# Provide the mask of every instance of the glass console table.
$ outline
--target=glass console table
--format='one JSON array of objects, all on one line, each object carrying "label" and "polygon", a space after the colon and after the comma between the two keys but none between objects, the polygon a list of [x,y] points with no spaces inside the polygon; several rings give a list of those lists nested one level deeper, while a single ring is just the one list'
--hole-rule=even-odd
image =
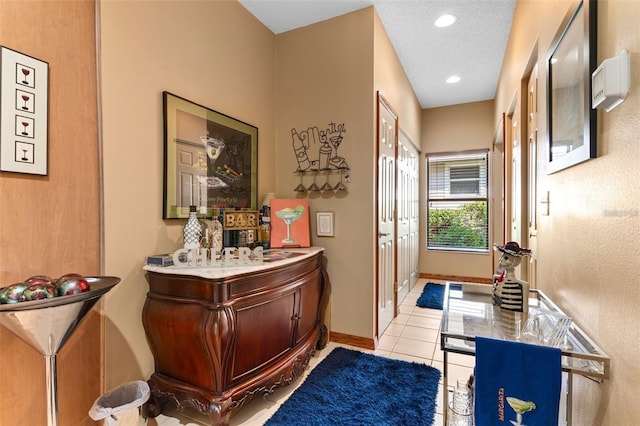
[{"label": "glass console table", "polygon": [[[523,334],[528,317],[537,313],[550,313],[559,316],[566,316],[544,293],[536,289],[529,290],[529,314],[524,314],[505,311],[493,305],[491,300],[492,292],[492,285],[448,282],[445,289],[441,327],[441,348],[443,352],[444,369],[443,374],[443,405],[445,425],[447,424],[448,404],[448,352],[475,356],[475,338],[478,336],[540,344],[544,342],[533,342]],[[604,379],[609,378],[610,358],[576,325],[572,322],[559,346],[562,352],[562,370],[567,373],[567,398],[566,415],[567,425],[571,425],[572,374],[578,374],[587,377],[599,383]]]}]

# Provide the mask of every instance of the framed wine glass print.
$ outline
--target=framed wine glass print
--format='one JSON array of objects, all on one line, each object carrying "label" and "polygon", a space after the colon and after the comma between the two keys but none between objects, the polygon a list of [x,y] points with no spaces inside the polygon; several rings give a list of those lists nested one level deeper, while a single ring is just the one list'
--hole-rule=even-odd
[{"label": "framed wine glass print", "polygon": [[552,44],[548,57],[548,96],[549,158],[547,173],[554,173],[596,157],[596,111],[591,108],[591,75],[596,67],[596,0],[580,0],[567,14]]},{"label": "framed wine glass print", "polygon": [[48,171],[48,63],[0,45],[0,171],[22,173],[38,175],[47,175]]},{"label": "framed wine glass print", "polygon": [[190,205],[207,208],[207,217],[219,209],[237,208],[257,210],[257,149],[258,129],[254,126],[167,92],[163,92],[164,122],[164,190],[163,219],[188,218]]}]

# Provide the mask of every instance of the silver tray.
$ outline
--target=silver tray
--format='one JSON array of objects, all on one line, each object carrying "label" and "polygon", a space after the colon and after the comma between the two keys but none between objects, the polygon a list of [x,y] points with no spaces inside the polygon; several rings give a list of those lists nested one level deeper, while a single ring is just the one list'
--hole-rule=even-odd
[{"label": "silver tray", "polygon": [[90,285],[90,291],[73,295],[58,296],[48,299],[21,302],[9,304],[0,304],[0,312],[9,312],[29,310],[39,309],[53,307],[90,300],[101,296],[110,290],[114,286],[120,282],[120,278],[111,276],[95,276],[91,277],[84,277]]}]

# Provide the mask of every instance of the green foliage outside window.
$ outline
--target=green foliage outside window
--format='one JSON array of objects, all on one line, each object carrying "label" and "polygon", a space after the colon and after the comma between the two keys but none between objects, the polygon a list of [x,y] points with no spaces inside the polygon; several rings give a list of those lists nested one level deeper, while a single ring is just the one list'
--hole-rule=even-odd
[{"label": "green foliage outside window", "polygon": [[429,225],[428,230],[428,248],[481,249],[488,250],[487,207],[487,202],[470,202],[456,208],[446,208],[444,209],[430,208],[428,214]]}]

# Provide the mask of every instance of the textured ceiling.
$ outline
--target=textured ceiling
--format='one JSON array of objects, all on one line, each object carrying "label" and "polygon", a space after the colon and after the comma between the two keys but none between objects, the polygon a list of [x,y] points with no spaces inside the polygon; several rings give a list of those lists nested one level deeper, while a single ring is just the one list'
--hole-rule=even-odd
[{"label": "textured ceiling", "polygon": [[[366,7],[374,6],[389,36],[422,108],[430,108],[493,99],[511,25],[516,0],[238,0],[241,4],[273,32],[277,34],[325,20]],[[433,24],[437,17],[444,13],[453,14],[458,18],[452,26],[445,28],[436,28]],[[461,81],[455,84],[449,84],[444,81],[453,74],[460,76]]]}]

